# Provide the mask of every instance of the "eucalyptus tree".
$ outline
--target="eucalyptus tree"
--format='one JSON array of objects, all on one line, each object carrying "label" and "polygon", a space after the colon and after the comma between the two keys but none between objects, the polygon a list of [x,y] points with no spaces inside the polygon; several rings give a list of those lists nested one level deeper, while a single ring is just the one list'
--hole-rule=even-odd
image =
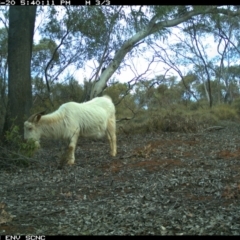
[{"label": "eucalyptus tree", "polygon": [[[46,66],[45,75],[46,83],[49,76],[52,81],[68,66],[72,64],[77,68],[81,68],[86,64],[88,60],[95,60],[96,65],[91,78],[88,79],[91,83],[91,92],[87,94],[86,98],[92,98],[100,94],[106,87],[108,81],[115,71],[119,71],[126,66],[125,64],[127,59],[133,56],[144,58],[144,51],[155,44],[157,40],[162,39],[166,40],[171,28],[195,18],[197,22],[201,20],[196,16],[201,16],[202,19],[210,14],[217,14],[219,10],[223,14],[229,14],[230,9],[224,9],[220,6],[124,6],[92,7],[76,6],[70,6],[61,8],[53,7],[48,9],[48,20],[41,27],[41,35],[58,43],[55,52],[60,54],[60,62],[55,64],[50,73],[49,66],[52,58]],[[234,15],[238,14],[238,10],[232,9],[230,13]],[[100,76],[101,67],[107,68]]]},{"label": "eucalyptus tree", "polygon": [[[215,70],[217,85],[217,90],[220,86],[220,92],[218,98],[220,95],[220,101],[226,103],[232,103],[237,98],[239,98],[240,94],[240,72],[239,65],[237,64],[233,65],[230,62],[226,61],[225,66],[215,66]],[[230,58],[231,62],[232,58]]]},{"label": "eucalyptus tree", "polygon": [[[151,46],[154,52],[156,59],[164,63],[169,67],[166,71],[173,69],[178,73],[184,85],[197,101],[196,94],[195,92],[190,90],[190,86],[184,80],[184,75],[187,73],[183,73],[181,66],[187,66],[188,70],[195,71],[196,78],[194,85],[202,84],[205,94],[205,98],[208,100],[210,108],[213,103],[213,95],[212,91],[214,91],[214,101],[219,103],[221,99],[222,83],[224,83],[226,96],[232,96],[229,82],[230,78],[227,69],[238,61],[238,55],[240,52],[237,46],[239,35],[239,8],[236,6],[224,6],[220,8],[217,8],[215,13],[196,16],[182,23],[175,28],[175,33],[171,33],[177,41],[174,43],[167,43],[167,48],[157,44]],[[214,37],[216,48],[218,51],[218,55],[214,57],[211,53],[212,50],[209,45],[209,38]],[[216,80],[218,81],[214,85],[214,90],[211,86],[211,82]],[[217,77],[216,69],[218,69],[218,75]],[[224,69],[224,71],[219,71],[220,69]],[[215,94],[216,90],[219,94]],[[211,47],[214,42],[212,41]]]},{"label": "eucalyptus tree", "polygon": [[[144,21],[140,21],[142,26],[138,29],[132,28],[132,35],[126,38],[123,44],[115,51],[114,56],[112,60],[109,64],[106,69],[101,76],[99,80],[94,83],[91,93],[91,99],[101,93],[105,86],[107,81],[121,64],[126,55],[131,53],[133,49],[137,49],[144,42],[153,45],[155,44],[154,40],[158,39],[161,37],[166,36],[167,29],[180,24],[181,23],[189,21],[193,18],[201,15],[201,21],[204,16],[211,14],[216,14],[220,12],[222,14],[228,14],[232,16],[236,16],[240,13],[238,9],[226,9],[219,6],[156,6],[152,6],[145,9],[145,16]],[[143,13],[143,9],[139,7],[137,13],[138,18]],[[131,11],[130,15],[133,15]],[[211,100],[210,103],[211,106]]]},{"label": "eucalyptus tree", "polygon": [[239,49],[240,34],[239,30],[240,24],[239,25],[240,16],[236,16],[234,19],[226,15],[216,15],[213,19],[214,25],[213,32],[214,36],[218,43],[217,50],[219,55],[217,59],[219,63],[215,67],[216,74],[216,78],[218,81],[219,85],[224,84],[224,94],[223,101],[231,103],[234,99],[234,84],[235,86],[234,80],[232,77],[232,71],[235,65],[239,64],[240,48]]},{"label": "eucalyptus tree", "polygon": [[[232,79],[228,70],[238,62],[240,52],[237,46],[238,40],[240,36],[239,33],[239,25],[240,15],[233,17],[230,15],[215,14],[207,16],[202,22],[191,20],[189,25],[183,29],[188,34],[192,40],[191,41],[189,49],[194,55],[195,64],[194,68],[196,73],[200,78],[204,87],[206,96],[211,106],[213,101],[212,95],[214,94],[215,103],[216,102],[220,103],[222,100],[232,102],[233,98],[232,89],[233,84],[231,83]],[[214,37],[217,52],[216,56],[209,60],[211,54],[211,50],[208,46],[208,42],[206,42],[206,36],[210,36]],[[232,5],[224,8],[226,9],[233,9]],[[186,22],[182,25],[186,26]],[[223,93],[225,97],[221,97]],[[210,86],[214,86],[214,89]]]}]

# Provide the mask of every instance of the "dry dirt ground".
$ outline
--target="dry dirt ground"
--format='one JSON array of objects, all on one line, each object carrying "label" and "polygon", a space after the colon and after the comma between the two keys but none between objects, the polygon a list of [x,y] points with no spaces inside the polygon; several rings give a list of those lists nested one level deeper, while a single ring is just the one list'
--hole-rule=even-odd
[{"label": "dry dirt ground", "polygon": [[58,169],[58,145],[47,141],[32,160],[31,166],[27,168],[16,168],[0,169],[0,235],[14,234],[19,235],[141,235],[151,234],[156,235],[240,235],[240,125],[235,123],[223,123],[225,129],[195,133],[155,133],[143,135],[118,135],[118,155],[113,158],[108,155],[109,148],[107,140],[96,141],[80,139],[76,153],[76,164]]}]

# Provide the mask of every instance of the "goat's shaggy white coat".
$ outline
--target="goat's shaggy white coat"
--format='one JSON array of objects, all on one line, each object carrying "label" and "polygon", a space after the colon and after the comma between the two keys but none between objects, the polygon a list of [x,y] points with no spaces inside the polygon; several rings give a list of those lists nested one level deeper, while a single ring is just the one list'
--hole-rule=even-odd
[{"label": "goat's shaggy white coat", "polygon": [[43,137],[48,138],[65,139],[69,140],[67,159],[68,164],[74,164],[75,158],[74,154],[77,142],[79,136],[88,137],[96,137],[98,138],[107,135],[110,145],[111,151],[111,155],[115,156],[117,152],[116,147],[116,132],[115,107],[110,97],[106,96],[98,97],[84,103],[69,102],[62,105],[55,112],[45,115],[38,113],[31,116],[24,124],[24,139],[33,139],[38,147],[40,147],[40,138]]}]

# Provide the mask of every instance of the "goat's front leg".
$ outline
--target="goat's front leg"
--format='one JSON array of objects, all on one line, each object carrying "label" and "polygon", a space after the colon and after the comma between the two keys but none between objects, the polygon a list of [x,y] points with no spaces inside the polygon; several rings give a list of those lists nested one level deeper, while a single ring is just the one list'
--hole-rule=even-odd
[{"label": "goat's front leg", "polygon": [[75,160],[75,151],[78,138],[78,134],[75,134],[71,139],[70,143],[67,150],[67,164],[72,165],[74,164]]}]

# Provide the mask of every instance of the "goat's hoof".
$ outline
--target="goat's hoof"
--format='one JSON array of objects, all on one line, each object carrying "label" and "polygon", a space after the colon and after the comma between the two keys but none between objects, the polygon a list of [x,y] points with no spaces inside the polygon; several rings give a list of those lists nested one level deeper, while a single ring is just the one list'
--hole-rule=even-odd
[{"label": "goat's hoof", "polygon": [[66,163],[69,165],[74,165],[74,161],[70,161]]}]

